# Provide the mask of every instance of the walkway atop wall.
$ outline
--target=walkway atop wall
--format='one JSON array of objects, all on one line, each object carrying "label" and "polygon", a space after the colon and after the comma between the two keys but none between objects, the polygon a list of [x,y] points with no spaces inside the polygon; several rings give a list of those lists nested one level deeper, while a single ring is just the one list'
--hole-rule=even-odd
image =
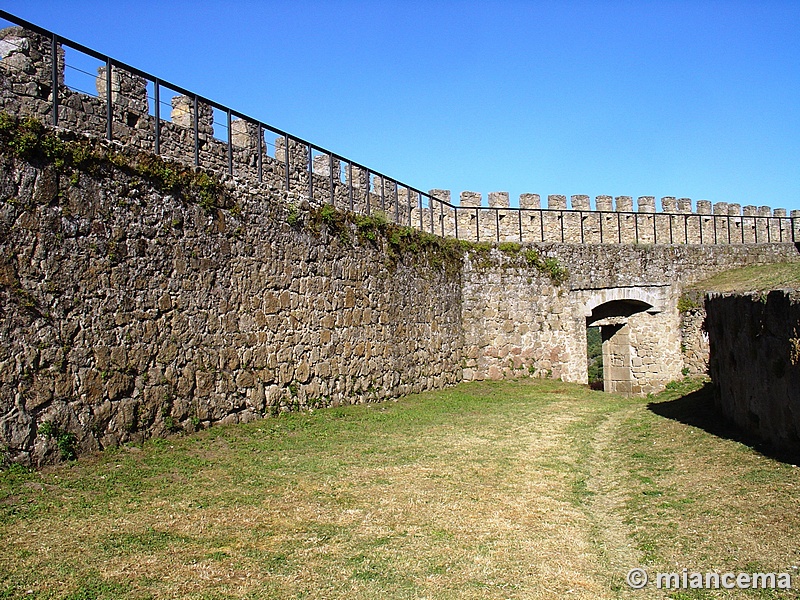
[{"label": "walkway atop wall", "polygon": [[578,244],[744,244],[800,240],[800,210],[787,215],[786,210],[717,202],[698,200],[693,213],[691,198],[662,197],[662,212],[656,212],[656,197],[639,196],[635,212],[631,196],[596,196],[593,209],[588,195],[573,195],[568,209],[566,195],[550,195],[544,208],[538,194],[521,194],[518,207],[511,207],[507,192],[491,192],[486,207],[477,192],[461,192],[459,204],[452,204],[450,191],[434,189],[426,192],[171,83],[165,81],[0,10],[0,17],[13,25],[0,31],[0,109],[15,116],[34,116],[51,125],[106,139],[239,180],[282,191],[289,202],[306,200],[368,215],[380,211],[391,221],[439,235],[474,241],[513,242],[548,242]]}]

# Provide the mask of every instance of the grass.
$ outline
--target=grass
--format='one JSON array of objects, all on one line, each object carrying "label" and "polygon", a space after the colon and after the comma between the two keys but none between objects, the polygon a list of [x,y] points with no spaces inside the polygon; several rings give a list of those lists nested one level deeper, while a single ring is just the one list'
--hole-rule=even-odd
[{"label": "grass", "polygon": [[708,279],[692,284],[691,289],[713,292],[762,291],[768,291],[776,289],[800,289],[800,261],[791,263],[780,263],[745,267],[721,272]]},{"label": "grass", "polygon": [[[796,508],[800,475],[795,467],[759,454],[718,427],[700,382],[676,384],[655,399],[627,399],[553,381],[467,383],[449,390],[408,397],[399,402],[328,409],[305,414],[289,414],[245,425],[219,428],[109,452],[37,473],[14,467],[0,475],[0,598],[592,598],[647,597],[647,591],[630,593],[622,581],[628,569],[641,565],[651,569],[787,570],[797,567],[800,523]],[[677,595],[673,598],[738,597],[795,597],[790,595],[722,595]]]}]

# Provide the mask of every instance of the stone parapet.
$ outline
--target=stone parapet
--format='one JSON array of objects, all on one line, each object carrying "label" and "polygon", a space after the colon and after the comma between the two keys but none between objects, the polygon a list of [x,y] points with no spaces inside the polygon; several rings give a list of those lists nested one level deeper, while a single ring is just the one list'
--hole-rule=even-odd
[{"label": "stone parapet", "polygon": [[[794,240],[793,218],[780,208],[745,206],[742,212],[739,204],[698,200],[693,213],[691,198],[661,197],[662,212],[656,212],[655,196],[639,196],[635,211],[632,196],[596,196],[593,211],[590,196],[582,194],[566,195],[550,194],[543,209],[540,194],[520,194],[518,207],[510,205],[508,192],[489,192],[487,206],[479,192],[461,192],[458,205],[438,194],[432,199],[343,159],[335,159],[293,136],[272,134],[268,125],[232,117],[229,132],[226,124],[215,123],[212,107],[195,96],[175,95],[164,87],[159,106],[170,104],[169,121],[163,113],[157,123],[148,90],[153,82],[113,65],[110,80],[104,66],[99,67],[95,83],[97,97],[78,92],[64,86],[64,51],[57,45],[57,95],[52,91],[51,39],[15,26],[0,32],[0,64],[6,76],[0,82],[0,109],[18,116],[32,115],[51,123],[57,115],[60,127],[103,138],[107,137],[127,147],[150,152],[157,150],[161,156],[237,179],[265,183],[284,192],[288,197],[365,213],[383,212],[388,220],[445,235],[457,235],[465,239],[526,242],[695,244],[724,243],[757,243]],[[51,114],[55,95],[58,99],[58,115]]]}]

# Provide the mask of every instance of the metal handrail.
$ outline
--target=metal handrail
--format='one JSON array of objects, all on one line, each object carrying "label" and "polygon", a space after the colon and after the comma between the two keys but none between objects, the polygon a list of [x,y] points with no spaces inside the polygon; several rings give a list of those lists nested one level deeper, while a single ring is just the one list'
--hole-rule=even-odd
[{"label": "metal handrail", "polygon": [[[561,241],[565,242],[565,215],[578,214],[581,242],[585,241],[583,221],[586,214],[599,215],[599,236],[602,244],[604,215],[616,215],[617,243],[622,243],[622,218],[634,217],[634,243],[640,242],[639,219],[653,216],[653,244],[658,239],[657,222],[658,217],[669,218],[669,243],[674,243],[673,220],[684,219],[684,244],[689,242],[689,219],[698,219],[700,243],[703,243],[703,219],[714,219],[714,243],[718,243],[716,219],[727,219],[727,243],[731,243],[731,219],[741,219],[742,243],[745,243],[744,221],[751,218],[754,228],[754,242],[758,243],[758,220],[766,220],[767,241],[771,241],[770,219],[778,219],[779,225],[779,240],[783,242],[783,228],[780,223],[787,220],[791,229],[791,241],[795,243],[795,216],[725,215],[690,213],[583,210],[579,209],[467,206],[455,205],[309,141],[203,96],[57,34],[0,9],[0,17],[51,40],[53,123],[58,126],[59,85],[58,52],[59,44],[75,49],[104,63],[106,70],[107,138],[112,139],[113,108],[112,103],[112,71],[118,68],[153,83],[154,89],[155,152],[159,154],[161,125],[160,88],[164,87],[190,98],[193,104],[194,165],[200,164],[198,121],[198,108],[200,103],[225,113],[227,120],[227,162],[229,172],[233,172],[232,138],[231,119],[235,117],[258,127],[258,176],[261,181],[262,169],[263,131],[269,131],[284,139],[284,161],[287,192],[290,188],[290,142],[306,147],[309,196],[313,198],[314,188],[313,151],[329,158],[329,175],[332,198],[334,194],[333,161],[340,161],[347,165],[347,199],[350,209],[354,210],[353,169],[359,169],[361,176],[366,175],[366,214],[371,212],[371,176],[380,177],[380,206],[386,211],[386,180],[394,184],[395,220],[399,222],[399,187],[405,188],[408,201],[408,224],[412,224],[412,210],[419,209],[419,229],[427,230],[423,217],[423,210],[430,211],[430,232],[435,234],[434,211],[437,203],[442,236],[445,234],[445,207],[452,210],[455,237],[459,237],[458,212],[474,211],[476,220],[475,239],[480,240],[481,211],[494,211],[496,239],[500,241],[500,211],[519,211],[519,240],[523,241],[522,215],[526,212],[539,213],[540,240],[545,241],[544,223],[546,214],[558,215]],[[427,198],[427,208],[422,202]],[[416,193],[416,202],[411,198]]]},{"label": "metal handrail", "polygon": [[431,198],[429,194],[412,186],[401,182],[396,179],[309,141],[201,95],[128,64],[94,50],[86,46],[27,21],[3,10],[0,10],[0,17],[15,24],[52,39],[54,49],[57,44],[61,44],[84,53],[111,66],[124,70],[177,92],[224,112],[230,111],[231,115],[262,127],[280,136],[306,146],[363,170],[401,185],[426,197]]}]

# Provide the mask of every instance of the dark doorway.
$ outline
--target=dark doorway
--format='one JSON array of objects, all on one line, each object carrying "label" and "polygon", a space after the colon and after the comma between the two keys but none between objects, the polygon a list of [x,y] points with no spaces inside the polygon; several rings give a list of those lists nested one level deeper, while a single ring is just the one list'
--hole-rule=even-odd
[{"label": "dark doorway", "polygon": [[602,391],[604,389],[603,380],[603,351],[601,329],[599,326],[589,326],[587,329],[587,352],[588,382],[591,389]]}]

